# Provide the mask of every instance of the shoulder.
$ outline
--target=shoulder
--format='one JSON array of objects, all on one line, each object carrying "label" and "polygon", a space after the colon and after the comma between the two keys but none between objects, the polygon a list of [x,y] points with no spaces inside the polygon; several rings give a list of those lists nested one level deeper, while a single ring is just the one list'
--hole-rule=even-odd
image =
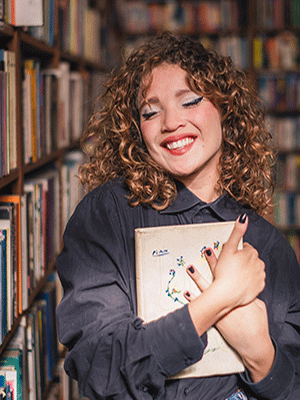
[{"label": "shoulder", "polygon": [[281,232],[274,225],[264,218],[254,212],[249,212],[249,225],[245,236],[246,238],[250,237],[255,248],[265,248],[263,247],[271,248],[275,246],[279,246],[288,247],[290,246],[288,242]]},{"label": "shoulder", "polygon": [[86,195],[84,199],[89,200],[94,200],[98,201],[103,202],[113,199],[113,198],[119,201],[124,201],[127,203],[128,190],[122,178],[117,178],[107,182],[103,184],[98,186]]},{"label": "shoulder", "polygon": [[106,212],[115,208],[120,209],[129,207],[127,198],[128,194],[128,190],[122,180],[118,178],[114,180],[98,186],[91,191],[85,195],[78,205],[75,213],[86,212]]},{"label": "shoulder", "polygon": [[248,228],[244,237],[244,241],[250,243],[253,247],[257,249],[261,258],[272,258],[277,257],[278,259],[282,259],[282,257],[295,259],[295,254],[288,241],[277,227],[276,227],[266,219],[255,212],[246,207],[245,207],[231,197],[227,196],[227,202],[226,207],[235,219],[242,213],[247,213],[249,220]]},{"label": "shoulder", "polygon": [[136,227],[142,226],[155,219],[153,214],[157,214],[157,211],[150,207],[146,207],[142,205],[131,206],[128,201],[129,192],[127,187],[122,178],[118,178],[101,185],[100,185],[87,194],[78,205],[70,220],[81,221],[85,226],[88,222],[94,225],[101,225],[105,227],[112,226],[112,225],[119,229],[130,232]]}]

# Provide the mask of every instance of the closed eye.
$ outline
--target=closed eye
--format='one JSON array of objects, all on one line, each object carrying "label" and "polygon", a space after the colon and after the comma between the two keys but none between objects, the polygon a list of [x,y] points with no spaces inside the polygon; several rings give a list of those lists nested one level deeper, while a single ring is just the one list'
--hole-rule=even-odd
[{"label": "closed eye", "polygon": [[145,112],[141,114],[143,118],[143,119],[148,120],[153,116],[156,115],[157,112],[153,111],[151,112]]},{"label": "closed eye", "polygon": [[201,96],[197,98],[187,102],[188,103],[183,103],[184,108],[185,107],[189,107],[192,106],[197,105],[203,100],[203,96]]}]

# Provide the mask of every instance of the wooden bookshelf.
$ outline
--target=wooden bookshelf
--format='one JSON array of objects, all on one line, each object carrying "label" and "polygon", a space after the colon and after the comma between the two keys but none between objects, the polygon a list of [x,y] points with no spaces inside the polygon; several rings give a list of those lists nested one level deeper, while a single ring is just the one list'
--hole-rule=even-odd
[{"label": "wooden bookshelf", "polygon": [[[62,180],[61,171],[66,162],[70,164],[70,158],[66,161],[67,157],[79,148],[79,137],[70,137],[66,143],[60,143],[59,138],[53,139],[53,148],[45,150],[39,142],[40,153],[34,161],[25,158],[25,119],[24,89],[25,59],[38,61],[41,72],[49,69],[57,71],[61,63],[67,63],[70,74],[77,73],[83,77],[82,82],[85,99],[89,100],[89,105],[80,121],[80,126],[83,130],[84,126],[91,114],[92,106],[96,96],[100,94],[95,90],[96,84],[88,83],[90,79],[96,79],[109,72],[110,67],[107,63],[107,53],[105,41],[100,42],[97,50],[98,58],[84,56],[84,47],[73,46],[73,42],[75,33],[65,28],[59,19],[69,15],[70,2],[61,2],[54,0],[55,5],[53,17],[54,26],[48,28],[53,39],[46,40],[38,29],[15,27],[0,19],[0,49],[14,53],[15,59],[15,84],[13,88],[15,101],[14,116],[16,123],[16,139],[15,143],[16,165],[7,172],[0,171],[0,195],[14,195],[23,196],[25,192],[25,185],[39,177],[43,178],[43,174],[53,170],[57,171],[59,185],[60,193],[57,197],[58,203],[57,213],[62,217],[64,183]],[[14,316],[12,324],[8,329],[7,333],[0,341],[0,358],[4,355],[19,330],[21,320],[28,316],[39,295],[43,291],[48,279],[56,269],[55,259],[59,250],[52,254],[49,260],[46,253],[48,244],[44,247],[45,266],[43,271],[28,294],[28,306]],[[96,0],[86,5],[92,9],[84,9],[84,13],[91,12],[97,27],[102,31],[91,32],[81,23],[82,31],[76,32],[76,40],[81,40],[81,35],[87,42],[92,35],[95,44],[101,35],[114,36],[113,27],[106,23],[109,14],[109,8],[106,0]],[[51,388],[51,382],[47,382],[42,398],[46,400]],[[65,221],[59,220],[57,228],[61,237]],[[112,54],[110,60],[111,64],[117,64],[119,59],[117,51],[114,59]],[[41,109],[42,114],[35,114],[44,117],[44,97]],[[71,13],[79,21],[83,15]],[[0,123],[1,138],[5,137],[3,133],[3,127]],[[90,85],[93,89],[93,94],[88,93]],[[22,393],[24,399],[28,397],[28,393]],[[57,372],[57,367],[54,372],[55,381]],[[46,140],[41,135],[40,141]],[[60,351],[59,357],[65,355]],[[73,20],[73,27],[77,26]],[[106,55],[102,60],[102,53]],[[48,4],[49,0],[43,0]],[[61,249],[61,238],[59,244]],[[69,45],[70,49],[66,49]]]},{"label": "wooden bookshelf", "polygon": [[[38,30],[32,32],[26,28],[14,27],[0,20],[0,36],[1,48],[13,52],[16,58],[15,113],[16,123],[16,166],[0,178],[0,194],[10,194],[23,195],[25,183],[54,164],[60,173],[66,154],[78,148],[78,138],[72,139],[65,145],[54,147],[48,154],[43,153],[33,162],[25,160],[24,137],[24,105],[23,98],[24,60],[28,59],[39,60],[41,69],[57,69],[62,62],[67,63],[71,72],[79,72],[86,76],[93,73],[102,75],[118,64],[122,54],[128,53],[130,49],[147,37],[167,29],[180,33],[184,33],[200,39],[205,45],[223,49],[225,55],[231,55],[234,62],[240,63],[255,83],[262,98],[263,92],[260,85],[263,75],[271,79],[278,73],[286,82],[291,75],[299,75],[299,89],[300,87],[300,53],[299,48],[300,26],[300,16],[295,18],[293,7],[294,2],[300,3],[300,0],[232,0],[229,5],[233,8],[226,11],[233,22],[230,26],[219,21],[227,21],[224,15],[218,15],[218,7],[226,3],[221,0],[212,2],[187,0],[178,2],[177,6],[183,8],[177,10],[182,19],[174,20],[167,6],[158,1],[124,0],[117,3],[120,8],[116,8],[115,2],[109,4],[107,0],[93,0],[95,12],[101,16],[101,35],[108,38],[98,53],[98,60],[84,56],[84,49],[81,41],[84,35],[71,35],[67,30],[65,22],[68,15],[68,2],[60,2],[56,0],[53,18],[54,26],[48,42],[40,38]],[[290,138],[290,146],[283,147],[277,146],[280,162],[281,180],[276,189],[280,196],[275,197],[275,221],[294,247],[297,254],[300,255],[300,186],[294,187],[293,191],[287,190],[285,182],[288,173],[287,164],[293,168],[293,174],[300,173],[300,137]],[[257,59],[266,54],[264,47],[266,40],[279,38],[288,32],[297,38],[297,56],[292,67],[285,68],[280,62],[276,68],[265,60],[257,68]],[[287,123],[291,126],[300,116],[300,98],[298,103],[289,107],[276,105],[268,106],[268,119],[271,124],[275,139],[280,143],[279,123]],[[5,351],[18,329],[22,316],[27,315],[31,306],[46,283],[47,279],[55,269],[55,262],[51,260],[43,275],[36,284],[28,299],[28,308],[21,314],[17,316],[11,328],[0,346],[0,357]],[[294,221],[288,221],[287,215],[291,214],[288,206],[290,200],[299,203],[299,209]],[[258,54],[254,44],[256,38],[261,39],[262,55]],[[211,12],[215,17],[215,25],[206,26],[211,19]],[[236,15],[232,10],[238,10],[238,20]],[[62,208],[62,196],[60,196],[60,208]],[[287,214],[282,222],[283,212]],[[168,18],[164,18],[164,13],[168,13]],[[85,119],[90,111],[85,111]],[[299,161],[291,156],[299,156]],[[202,2],[202,15],[199,6]],[[223,45],[228,39],[228,46]],[[280,202],[285,202],[285,209]],[[59,229],[62,233],[62,222]],[[129,22],[124,18],[132,18]],[[243,59],[238,58],[242,53]],[[47,398],[46,392],[43,398]]]}]

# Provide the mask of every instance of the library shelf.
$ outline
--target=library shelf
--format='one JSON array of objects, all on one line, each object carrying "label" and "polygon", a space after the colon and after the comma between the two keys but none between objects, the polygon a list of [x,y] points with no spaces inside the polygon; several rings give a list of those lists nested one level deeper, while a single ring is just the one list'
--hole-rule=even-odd
[{"label": "library shelf", "polygon": [[[106,47],[107,43],[100,42],[100,30],[106,36],[114,27],[105,26],[105,20],[110,11],[107,0],[96,0],[86,3],[85,14],[92,13],[94,21],[99,18],[92,33],[91,26],[75,23],[84,17],[70,10],[78,0],[67,2],[59,2],[55,0],[44,0],[44,4],[55,4],[52,17],[53,25],[49,24],[50,35],[44,35],[43,28],[33,29],[25,27],[14,27],[0,20],[0,49],[15,56],[15,71],[9,75],[5,70],[1,76],[3,86],[8,83],[8,76],[15,76],[15,81],[11,91],[14,95],[15,102],[9,111],[7,105],[5,112],[10,116],[9,112],[13,111],[12,120],[16,121],[14,144],[10,146],[6,143],[7,151],[14,146],[15,165],[11,164],[7,172],[1,167],[0,194],[21,199],[30,195],[30,185],[35,191],[41,190],[40,200],[48,202],[46,211],[37,220],[46,232],[46,236],[39,239],[44,247],[40,254],[34,254],[34,257],[41,257],[43,264],[38,266],[42,271],[31,283],[30,268],[28,274],[29,283],[28,296],[21,312],[20,287],[21,278],[17,276],[14,282],[17,300],[17,312],[14,308],[12,320],[1,333],[0,359],[14,341],[25,318],[27,330],[28,318],[36,307],[41,294],[48,286],[56,271],[56,256],[62,248],[62,233],[66,219],[71,211],[65,209],[66,197],[70,183],[64,181],[70,174],[77,175],[77,163],[82,162],[79,156],[73,153],[79,152],[79,136],[91,115],[93,102],[98,95],[98,85],[93,82],[107,74],[110,68],[100,56],[107,53]],[[68,76],[65,82],[69,87],[70,93],[80,93],[82,102],[72,102],[71,107],[79,107],[79,104],[84,104],[81,120],[77,118],[72,119],[69,130],[64,139],[61,127],[61,99],[58,95],[63,92],[58,83],[63,66]],[[84,36],[87,41],[93,39],[92,45],[101,49],[98,59],[93,59],[93,53],[84,53],[85,48],[77,46]],[[48,102],[48,120],[52,119],[56,125],[46,127],[46,98]],[[51,386],[51,378],[44,389],[42,399],[47,399]],[[75,19],[71,25],[61,23],[59,19],[70,16]],[[4,125],[0,124],[1,138],[8,138],[12,131],[4,131]],[[51,220],[55,220],[55,227],[44,221],[51,212]],[[28,131],[33,151],[33,157],[28,150]],[[55,228],[55,239],[46,240]],[[24,83],[31,73],[30,83]],[[53,379],[56,379],[57,372],[53,370]],[[44,142],[51,137],[48,147]],[[58,358],[64,357],[65,353],[59,353]],[[27,398],[29,393],[24,393],[22,398]],[[79,42],[74,46],[73,38]],[[24,268],[26,278],[28,267]],[[31,71],[28,63],[34,66]],[[39,76],[41,85],[37,84]],[[70,168],[71,173],[65,171]],[[28,247],[33,247],[32,242]],[[33,124],[28,128],[29,123]]]},{"label": "library shelf", "polygon": [[20,323],[21,318],[28,313],[30,307],[34,302],[34,301],[41,290],[45,285],[49,276],[55,269],[56,264],[53,260],[49,265],[44,275],[39,281],[35,288],[33,290],[30,296],[28,301],[29,305],[28,309],[26,310],[16,318],[10,330],[5,337],[0,347],[0,357],[2,356],[1,355],[5,350],[10,341],[15,333]]}]

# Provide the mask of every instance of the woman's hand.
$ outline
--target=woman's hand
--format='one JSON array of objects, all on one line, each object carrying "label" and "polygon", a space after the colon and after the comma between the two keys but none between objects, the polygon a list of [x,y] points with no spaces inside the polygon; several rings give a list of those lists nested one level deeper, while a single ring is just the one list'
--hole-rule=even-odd
[{"label": "woman's hand", "polygon": [[[222,249],[219,258],[214,266],[213,271],[214,280],[210,286],[199,296],[191,301],[188,306],[191,318],[196,330],[200,336],[218,321],[236,307],[248,304],[254,300],[263,289],[265,284],[265,278],[264,263],[259,259],[257,251],[251,246],[246,244],[242,250],[238,249],[238,245],[247,229],[248,219],[244,215],[242,219],[238,219],[226,244]],[[201,291],[201,275],[191,267],[189,270],[191,277],[197,282]]]},{"label": "woman's hand", "polygon": [[232,308],[247,304],[254,300],[263,289],[265,285],[265,279],[264,262],[259,259],[258,252],[248,243],[244,244],[243,249],[239,250],[238,245],[247,229],[248,223],[248,218],[244,213],[236,222],[233,230],[227,242],[223,247],[218,260],[215,257],[215,263],[211,267],[214,279],[213,285],[218,287],[218,292],[220,296],[224,296],[227,301]]},{"label": "woman's hand", "polygon": [[[230,311],[215,324],[217,328],[230,345],[239,353],[254,382],[261,380],[269,373],[274,362],[275,352],[269,333],[267,312],[265,303],[256,298],[246,305],[239,306]],[[194,267],[194,274],[188,269],[189,274],[202,292],[208,289],[210,285]],[[218,261],[212,250],[206,251],[206,258],[214,276],[217,267]],[[185,296],[190,302],[195,299],[194,294],[186,293]]]}]

